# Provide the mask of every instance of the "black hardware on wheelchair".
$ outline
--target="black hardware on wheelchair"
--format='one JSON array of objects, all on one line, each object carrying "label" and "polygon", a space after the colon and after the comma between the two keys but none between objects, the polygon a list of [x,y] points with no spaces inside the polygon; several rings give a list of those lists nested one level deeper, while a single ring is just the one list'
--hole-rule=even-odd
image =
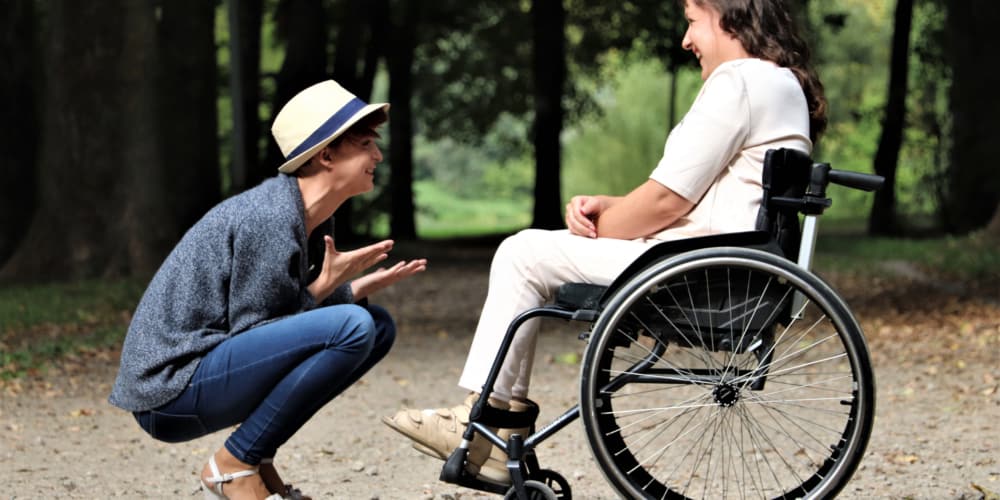
[{"label": "black hardware on wheelchair", "polygon": [[[537,445],[580,417],[596,460],[609,482],[621,495],[632,498],[831,497],[841,490],[859,465],[871,432],[875,408],[875,381],[864,335],[846,304],[824,281],[809,271],[816,238],[817,219],[832,203],[825,193],[829,183],[870,191],[881,187],[882,177],[832,169],[795,150],[768,150],[762,179],[763,195],[756,231],[658,243],[630,265],[610,286],[572,283],[561,286],[554,304],[525,311],[510,324],[480,398],[472,409],[464,446],[479,434],[507,453],[512,485],[500,485],[478,479],[464,469],[468,448],[456,448],[442,470],[440,480],[521,499],[570,499],[570,483],[556,472],[540,468],[535,452]],[[580,337],[588,342],[581,366],[580,402],[540,430],[534,427],[537,410],[523,414],[497,411],[486,404],[515,334],[526,319],[548,317],[586,322],[592,326]],[[530,428],[529,436],[513,435],[505,443],[492,428]]]}]

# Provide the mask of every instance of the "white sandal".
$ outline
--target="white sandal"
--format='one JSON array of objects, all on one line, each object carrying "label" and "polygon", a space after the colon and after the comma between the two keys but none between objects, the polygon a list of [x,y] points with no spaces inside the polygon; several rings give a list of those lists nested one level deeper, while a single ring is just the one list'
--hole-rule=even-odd
[{"label": "white sandal", "polygon": [[[213,476],[206,478],[202,478],[202,489],[205,500],[228,500],[228,498],[223,492],[222,485],[236,479],[253,475],[259,473],[257,468],[222,474],[219,470],[213,455],[209,460],[209,467]],[[265,500],[283,500],[282,496],[277,494],[268,495]]]}]

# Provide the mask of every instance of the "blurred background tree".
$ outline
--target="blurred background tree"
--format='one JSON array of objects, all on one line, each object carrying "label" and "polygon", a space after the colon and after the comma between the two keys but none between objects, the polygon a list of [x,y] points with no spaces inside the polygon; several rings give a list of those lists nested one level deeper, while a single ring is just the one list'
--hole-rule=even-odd
[{"label": "blurred background tree", "polygon": [[[76,4],[64,1],[0,0],[4,13],[3,133],[0,137],[0,281],[45,281],[89,277],[146,275],[154,269],[187,228],[212,205],[273,175],[282,158],[268,132],[274,111],[303,87],[333,77],[364,99],[392,102],[377,190],[337,213],[338,241],[347,244],[370,237],[437,238],[560,226],[562,203],[575,193],[624,193],[641,182],[657,162],[666,136],[702,85],[694,61],[679,45],[687,24],[676,0],[443,1],[371,0],[139,0]],[[889,172],[895,181],[873,210],[871,196],[836,190],[829,220],[868,221],[873,232],[903,235],[968,232],[999,225],[1000,173],[993,169],[988,125],[1000,101],[991,97],[1000,71],[988,64],[997,41],[998,4],[987,0],[835,0],[797,2],[830,103],[830,126],[814,155],[841,168]]]},{"label": "blurred background tree", "polygon": [[[22,123],[37,123],[37,140],[33,164],[22,163],[19,168],[34,171],[34,183],[4,178],[0,183],[33,192],[34,210],[12,210],[30,224],[0,272],[3,278],[39,281],[149,273],[155,269],[183,232],[220,199],[216,110],[216,68],[214,38],[214,6],[195,0],[168,3],[119,1],[88,3],[64,2],[37,2],[34,11],[40,26],[40,57],[28,62],[37,67],[32,103],[18,105],[38,112]],[[7,120],[5,128],[17,131],[24,124]],[[13,51],[12,58],[31,57],[32,52]]]},{"label": "blurred background tree", "polygon": [[997,212],[1000,199],[1000,176],[996,167],[992,121],[1000,115],[1000,101],[995,94],[1000,82],[1000,68],[983,62],[993,60],[1000,40],[1000,3],[987,0],[970,0],[963,2],[948,2],[946,37],[947,58],[950,63],[952,80],[949,95],[949,111],[952,124],[950,150],[941,221],[946,230],[961,233],[981,228],[993,218],[1000,216]]}]

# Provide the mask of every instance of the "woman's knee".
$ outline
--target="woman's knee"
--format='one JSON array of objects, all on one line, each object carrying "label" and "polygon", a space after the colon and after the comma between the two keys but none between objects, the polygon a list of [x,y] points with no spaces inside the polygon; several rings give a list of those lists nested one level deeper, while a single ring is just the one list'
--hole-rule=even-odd
[{"label": "woman's knee", "polygon": [[328,313],[332,316],[328,319],[331,323],[330,336],[327,341],[328,347],[335,347],[341,349],[354,349],[362,351],[366,354],[371,351],[374,346],[377,332],[376,325],[371,313],[364,307],[352,304],[328,306]]},{"label": "woman's knee", "polygon": [[533,229],[526,229],[504,239],[497,249],[494,258],[493,265],[510,265],[516,268],[531,268],[537,262],[543,259],[546,242],[552,237],[552,231]]}]

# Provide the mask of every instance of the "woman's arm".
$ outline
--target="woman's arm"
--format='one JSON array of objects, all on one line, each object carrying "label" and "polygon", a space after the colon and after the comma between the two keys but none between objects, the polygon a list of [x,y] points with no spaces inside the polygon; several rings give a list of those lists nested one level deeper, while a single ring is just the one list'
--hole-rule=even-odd
[{"label": "woman's arm", "polygon": [[596,236],[623,239],[632,239],[650,236],[664,229],[691,210],[695,205],[656,181],[648,180],[627,195],[617,199],[602,210],[596,220]]},{"label": "woman's arm", "polygon": [[597,230],[595,222],[603,212],[619,201],[623,197],[615,197],[603,195],[579,195],[573,197],[566,206],[565,221],[567,227],[572,234],[593,238],[597,237]]}]

